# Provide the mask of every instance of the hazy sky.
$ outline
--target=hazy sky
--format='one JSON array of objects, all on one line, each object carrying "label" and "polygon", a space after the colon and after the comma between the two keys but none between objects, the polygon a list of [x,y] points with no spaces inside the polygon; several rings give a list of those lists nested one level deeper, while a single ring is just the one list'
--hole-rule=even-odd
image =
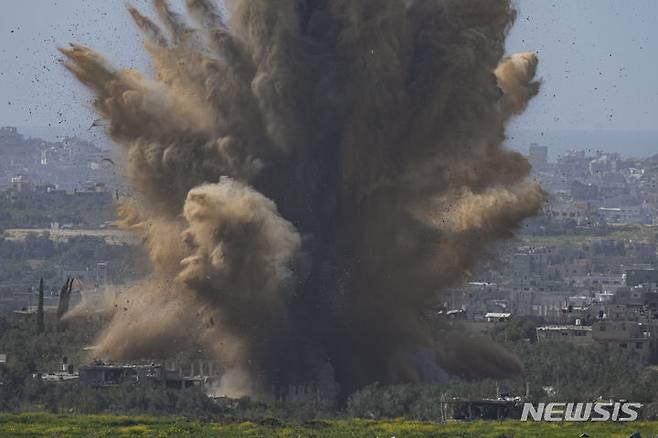
[{"label": "hazy sky", "polygon": [[[509,52],[530,50],[539,52],[541,63],[539,74],[544,83],[541,95],[533,102],[528,112],[515,122],[516,127],[539,130],[578,129],[654,130],[658,119],[658,0],[516,0],[519,16],[509,38]],[[2,0],[3,7],[0,20],[0,125],[37,126],[59,126],[76,133],[85,132],[95,117],[89,109],[89,96],[59,64],[60,55],[55,48],[74,42],[86,44],[101,51],[120,66],[144,69],[147,64],[140,36],[132,24],[122,0]],[[133,5],[150,12],[150,2],[146,0],[132,0]],[[172,4],[182,4],[185,0],[172,0]]]}]

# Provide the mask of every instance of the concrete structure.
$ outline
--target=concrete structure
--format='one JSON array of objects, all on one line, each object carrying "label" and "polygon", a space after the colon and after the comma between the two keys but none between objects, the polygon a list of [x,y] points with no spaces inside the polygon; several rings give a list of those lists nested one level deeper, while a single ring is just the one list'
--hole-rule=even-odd
[{"label": "concrete structure", "polygon": [[76,372],[61,371],[63,372],[57,372],[42,374],[40,376],[43,381],[54,383],[68,383],[77,382],[79,379],[79,374]]},{"label": "concrete structure", "polygon": [[152,365],[121,365],[107,364],[102,362],[98,362],[93,364],[81,367],[79,370],[79,379],[82,385],[93,387],[105,387],[118,385],[127,383],[138,384],[148,384],[159,385],[179,389],[212,383],[208,379],[193,377],[182,377],[175,371],[166,370],[162,365],[150,364]]},{"label": "concrete structure", "polygon": [[510,313],[494,312],[490,312],[485,314],[485,319],[489,322],[501,322],[507,320],[513,315]]},{"label": "concrete structure", "polygon": [[581,346],[593,345],[592,332],[592,327],[577,325],[563,325],[561,326],[547,326],[537,327],[536,331],[538,342],[556,341],[561,342],[566,342]]},{"label": "concrete structure", "polygon": [[540,171],[544,170],[547,166],[548,162],[548,147],[546,146],[539,145],[536,143],[532,143],[529,148],[528,159],[532,166],[535,171]]},{"label": "concrete structure", "polygon": [[637,286],[645,284],[650,285],[657,289],[658,285],[658,270],[654,269],[632,269],[626,271],[624,275],[625,283],[628,286]]},{"label": "concrete structure", "polygon": [[649,363],[650,359],[654,356],[655,346],[655,342],[648,327],[639,322],[627,321],[602,320],[592,324],[592,338],[597,342],[603,345],[608,349],[609,353],[631,354],[635,354],[643,364]]}]

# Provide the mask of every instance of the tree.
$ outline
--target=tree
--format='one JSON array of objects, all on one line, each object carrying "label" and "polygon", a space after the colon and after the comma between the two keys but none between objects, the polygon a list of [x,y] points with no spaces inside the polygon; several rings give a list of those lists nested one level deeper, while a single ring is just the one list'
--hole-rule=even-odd
[{"label": "tree", "polygon": [[64,321],[62,321],[63,316],[68,312],[73,282],[74,279],[72,277],[68,277],[64,285],[60,291],[58,307],[57,312],[57,329],[61,331],[65,329],[66,325]]}]

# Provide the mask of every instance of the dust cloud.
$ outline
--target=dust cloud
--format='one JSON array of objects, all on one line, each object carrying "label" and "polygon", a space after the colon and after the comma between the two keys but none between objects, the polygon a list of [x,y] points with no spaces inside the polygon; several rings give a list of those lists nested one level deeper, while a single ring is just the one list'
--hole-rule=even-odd
[{"label": "dust cloud", "polygon": [[545,193],[527,178],[531,167],[521,154],[503,148],[506,122],[524,110],[540,86],[534,79],[538,60],[532,52],[505,56],[505,38],[516,16],[509,0],[226,0],[227,13],[208,0],[187,0],[188,18],[174,12],[165,0],[153,1],[160,25],[130,6],[130,13],[144,34],[154,68],[153,77],[115,67],[96,52],[78,44],[62,50],[69,70],[94,93],[94,109],[107,121],[107,130],[126,157],[126,177],[135,190],[135,200],[120,207],[121,225],[139,234],[149,249],[154,272],[141,284],[120,294],[121,305],[100,337],[95,354],[115,359],[165,356],[194,343],[202,345],[223,363],[231,392],[256,392],[258,388],[312,381],[328,369],[345,391],[373,382],[431,381],[448,372],[474,377],[500,377],[520,372],[519,361],[503,350],[446,330],[432,331],[427,310],[440,299],[442,289],[460,283],[493,241],[511,237],[523,220],[539,211]]}]

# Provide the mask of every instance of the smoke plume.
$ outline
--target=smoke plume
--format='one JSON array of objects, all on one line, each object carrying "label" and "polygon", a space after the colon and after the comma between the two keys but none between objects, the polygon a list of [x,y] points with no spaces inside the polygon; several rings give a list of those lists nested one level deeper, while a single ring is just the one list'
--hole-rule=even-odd
[{"label": "smoke plume", "polygon": [[530,165],[519,153],[502,148],[507,120],[523,111],[540,86],[534,80],[538,59],[530,52],[504,57],[504,41],[516,15],[508,0],[226,0],[227,15],[209,0],[186,0],[190,20],[173,11],[165,0],[153,1],[162,26],[131,7],[130,13],[145,35],[155,74],[151,78],[134,71],[117,69],[95,51],[76,44],[63,50],[69,70],[95,94],[94,107],[107,122],[107,130],[126,155],[126,176],[136,191],[135,201],[120,208],[122,226],[141,235],[150,252],[154,272],[143,284],[123,293],[111,321],[99,339],[97,354],[113,358],[161,357],[198,342],[225,364],[227,380],[258,386],[313,381],[328,365],[345,391],[372,382],[428,381],[448,372],[471,377],[500,377],[520,371],[518,360],[499,349],[445,330],[432,330],[427,310],[440,300],[441,290],[459,283],[495,239],[509,238],[524,219],[536,213],[545,199],[542,189],[527,180]]}]

